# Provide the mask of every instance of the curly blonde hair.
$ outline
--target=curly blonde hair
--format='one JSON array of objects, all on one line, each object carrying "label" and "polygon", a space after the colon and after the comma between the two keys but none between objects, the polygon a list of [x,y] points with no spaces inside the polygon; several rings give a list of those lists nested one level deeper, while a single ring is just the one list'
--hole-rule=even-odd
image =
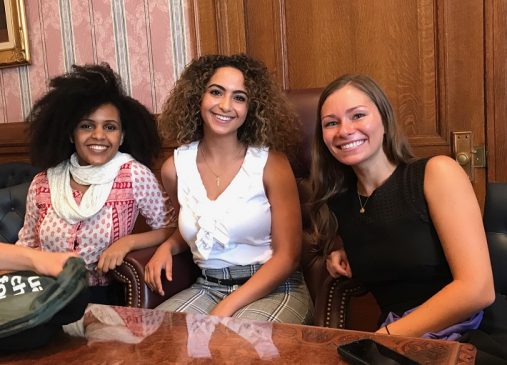
[{"label": "curly blonde hair", "polygon": [[194,59],[185,69],[164,104],[163,109],[159,117],[159,126],[163,135],[171,141],[175,142],[179,145],[199,140],[203,137],[203,122],[200,111],[200,104],[210,79],[218,68],[225,67],[234,67],[242,72],[248,97],[248,112],[244,123],[238,130],[238,140],[247,146],[266,147],[292,155],[298,142],[300,125],[293,109],[283,93],[269,73],[267,68],[263,63],[244,54],[230,55],[207,55]]}]

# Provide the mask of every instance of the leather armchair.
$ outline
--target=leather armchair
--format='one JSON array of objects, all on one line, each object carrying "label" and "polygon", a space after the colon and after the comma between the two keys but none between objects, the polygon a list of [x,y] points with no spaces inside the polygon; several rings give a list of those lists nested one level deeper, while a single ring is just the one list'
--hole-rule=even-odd
[{"label": "leather armchair", "polygon": [[164,279],[163,284],[165,295],[163,296],[151,291],[144,282],[144,267],[154,253],[157,246],[130,252],[125,258],[123,264],[116,268],[112,274],[114,278],[125,285],[125,302],[128,307],[149,308],[154,308],[170,297],[194,283],[199,273],[198,267],[194,264],[190,250],[181,253],[173,256],[173,281],[169,282]]},{"label": "leather armchair", "polygon": [[[337,280],[330,277],[327,273],[323,252],[312,242],[305,240],[303,246],[303,251],[301,265],[307,284],[315,306],[314,324],[321,326],[362,330],[371,330],[375,329],[380,312],[372,296],[352,280],[342,278]],[[309,175],[311,159],[311,148],[314,131],[315,120],[317,116],[317,105],[321,89],[289,90],[286,95],[295,108],[302,122],[301,146],[291,164],[298,182],[300,199],[303,203],[308,195],[306,179]],[[143,269],[155,249],[129,253],[122,264],[113,273],[114,277],[126,285],[127,305],[148,308],[152,308],[165,299],[151,292],[144,283],[143,279],[144,275]],[[173,257],[174,270],[172,283],[166,283],[166,299],[188,286],[196,279],[196,268],[189,253],[185,253]],[[308,226],[309,218],[303,206],[303,226]]]},{"label": "leather armchair", "polygon": [[15,243],[18,238],[18,233],[23,225],[26,206],[26,199],[29,186],[32,179],[39,170],[27,163],[18,162],[10,163],[0,164],[0,242]]},{"label": "leather armchair", "polygon": [[493,273],[496,296],[495,302],[485,310],[482,328],[489,333],[507,333],[507,183],[489,183],[487,187],[485,204],[484,209],[484,222]]}]

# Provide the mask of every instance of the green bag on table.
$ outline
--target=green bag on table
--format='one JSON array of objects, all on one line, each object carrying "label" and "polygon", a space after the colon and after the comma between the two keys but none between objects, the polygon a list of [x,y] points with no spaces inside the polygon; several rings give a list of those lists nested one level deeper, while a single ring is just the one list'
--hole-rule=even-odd
[{"label": "green bag on table", "polygon": [[0,351],[14,351],[39,347],[46,343],[61,325],[73,322],[81,318],[88,303],[88,295],[85,263],[82,259],[72,257],[67,260],[61,273],[56,278],[39,275],[30,271],[18,271],[0,275]]}]

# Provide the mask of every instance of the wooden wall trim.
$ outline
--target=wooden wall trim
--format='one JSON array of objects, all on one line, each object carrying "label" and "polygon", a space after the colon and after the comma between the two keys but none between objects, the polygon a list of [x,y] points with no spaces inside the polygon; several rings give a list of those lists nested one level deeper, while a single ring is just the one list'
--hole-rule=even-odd
[{"label": "wooden wall trim", "polygon": [[0,123],[0,146],[4,147],[5,146],[19,146],[26,145],[27,139],[26,140],[27,127],[25,123],[21,122],[19,123]]},{"label": "wooden wall trim", "polygon": [[[190,16],[193,20],[194,26],[192,37],[195,41],[194,47],[196,56],[200,56],[206,54],[232,54],[246,52],[245,17],[245,7],[244,0],[193,0],[189,9]],[[209,14],[214,14],[213,18]]]},{"label": "wooden wall trim", "polygon": [[217,14],[216,19],[217,23],[219,47],[219,52],[223,54],[232,54],[246,51],[245,30],[245,12],[243,0],[216,0],[217,7],[216,5]]},{"label": "wooden wall trim", "polygon": [[[483,145],[486,139],[485,114],[485,68],[484,49],[485,33],[484,24],[485,20],[484,7],[482,2],[471,0],[458,2],[448,1],[437,2],[439,20],[438,25],[445,28],[445,32],[439,32],[441,44],[441,49],[439,57],[440,103],[440,117],[441,121],[451,127],[443,131],[442,136],[450,139],[451,132],[469,131],[473,133],[473,146]],[[481,204],[484,200],[487,177],[486,168],[475,168],[473,184],[478,200]],[[471,56],[472,55],[481,55],[481,57]]]},{"label": "wooden wall trim", "polygon": [[284,91],[289,89],[289,78],[286,29],[286,4],[285,0],[259,0],[257,1],[246,1],[245,27],[246,31],[246,49],[248,54],[255,58],[262,60],[273,74]]},{"label": "wooden wall trim", "polygon": [[488,181],[494,181],[496,174],[496,167],[493,161],[495,161],[495,150],[494,125],[495,119],[494,110],[494,58],[495,54],[494,41],[494,31],[495,27],[493,18],[495,13],[494,8],[495,1],[491,0],[487,0],[485,3],[485,13],[486,17],[485,26],[485,57],[486,61],[485,68],[486,89],[485,87],[486,109],[486,145],[487,149]]},{"label": "wooden wall trim", "polygon": [[0,123],[0,163],[13,162],[30,162],[28,141],[27,136],[27,125],[22,122],[17,123]]},{"label": "wooden wall trim", "polygon": [[505,1],[485,0],[486,25],[485,29],[486,79],[486,117],[487,137],[486,144],[488,153],[487,157],[488,171],[488,181],[495,182],[507,182],[507,143],[505,143],[507,138],[507,95],[506,91],[507,79],[507,45],[506,41],[507,37],[507,4]]},{"label": "wooden wall trim", "polygon": [[195,40],[195,56],[200,56],[204,54],[211,54],[218,53],[218,42],[216,22],[214,18],[209,16],[209,14],[215,14],[216,12],[214,0],[194,0],[191,7],[189,8],[190,18],[192,18],[194,22],[193,34],[191,38]]}]

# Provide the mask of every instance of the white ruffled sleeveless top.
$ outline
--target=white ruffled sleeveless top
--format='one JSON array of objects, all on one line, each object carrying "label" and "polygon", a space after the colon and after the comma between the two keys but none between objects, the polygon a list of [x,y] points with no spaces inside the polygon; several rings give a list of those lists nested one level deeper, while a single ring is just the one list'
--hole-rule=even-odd
[{"label": "white ruffled sleeveless top", "polygon": [[182,236],[189,245],[196,263],[202,268],[221,268],[236,265],[262,264],[272,257],[271,238],[271,217],[270,204],[266,195],[263,183],[263,172],[268,156],[268,148],[248,147],[242,166],[225,191],[215,200],[208,199],[206,190],[202,182],[196,163],[199,141],[178,147],[174,153],[174,159],[178,180],[178,199],[180,206],[178,225]]}]

